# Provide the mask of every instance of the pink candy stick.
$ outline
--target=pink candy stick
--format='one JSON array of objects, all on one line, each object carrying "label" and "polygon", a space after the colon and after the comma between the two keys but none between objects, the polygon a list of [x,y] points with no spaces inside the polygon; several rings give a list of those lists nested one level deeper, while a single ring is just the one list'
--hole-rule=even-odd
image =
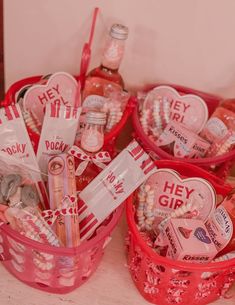
[{"label": "pink candy stick", "polygon": [[[76,199],[76,186],[75,177],[74,160],[73,156],[65,154],[61,154],[50,157],[48,164],[48,181],[50,201],[50,207],[52,210],[59,209],[63,208],[62,204],[65,196],[74,196]],[[78,215],[59,215],[56,221],[55,228],[57,234],[59,238],[65,246],[70,247],[74,247],[78,245],[80,241],[79,236],[79,228]],[[71,206],[71,208],[76,207],[76,200]]]}]

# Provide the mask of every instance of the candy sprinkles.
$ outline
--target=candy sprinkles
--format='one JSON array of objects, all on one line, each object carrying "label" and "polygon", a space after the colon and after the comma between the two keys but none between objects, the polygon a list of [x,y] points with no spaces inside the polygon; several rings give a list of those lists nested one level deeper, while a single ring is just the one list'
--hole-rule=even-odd
[{"label": "candy sprinkles", "polygon": [[[150,107],[147,101],[143,105],[141,113],[140,120],[142,127],[146,135],[153,135],[153,139],[157,139],[161,134],[166,126],[169,122],[170,118],[170,102],[166,97],[162,98],[161,96],[157,96],[156,99],[153,94],[151,95],[146,97],[146,100],[150,99],[152,101],[152,105]],[[140,95],[140,98],[142,98],[142,95]]]},{"label": "candy sprinkles", "polygon": [[143,129],[145,133],[146,134],[148,135],[149,134],[148,119],[149,121],[150,111],[149,109],[144,110],[146,111],[142,111],[142,116],[140,117],[140,121]]},{"label": "candy sprinkles", "polygon": [[140,190],[138,194],[138,199],[139,203],[137,208],[137,212],[136,212],[138,224],[140,230],[145,230],[150,231],[152,228],[153,223],[155,218],[153,213],[154,201],[154,191],[155,190],[151,189],[151,186],[147,184],[143,184],[140,188]]},{"label": "candy sprinkles", "polygon": [[105,127],[105,131],[108,132],[110,132],[113,127],[120,121],[123,115],[123,113],[121,109],[121,105],[120,103],[112,104],[113,103],[109,104],[107,108],[109,109],[108,112],[108,117],[107,122]]},{"label": "candy sprinkles", "polygon": [[33,132],[39,136],[40,134],[42,125],[41,124],[38,119],[34,116],[28,111],[22,111],[22,115],[26,125],[26,127],[33,131]]}]

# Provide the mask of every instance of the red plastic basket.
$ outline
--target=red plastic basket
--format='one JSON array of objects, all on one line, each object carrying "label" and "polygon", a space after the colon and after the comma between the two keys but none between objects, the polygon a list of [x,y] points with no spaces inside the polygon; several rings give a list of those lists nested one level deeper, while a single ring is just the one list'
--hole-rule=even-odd
[{"label": "red plastic basket", "polygon": [[[183,305],[194,304],[200,305],[209,303],[224,295],[235,280],[235,259],[223,262],[203,264],[190,263],[186,263],[179,261],[174,261],[158,255],[145,242],[142,238],[137,228],[135,221],[135,212],[133,203],[134,199],[134,194],[128,199],[126,208],[128,227],[129,227],[128,258],[129,269],[133,280],[141,295],[149,302],[160,305],[166,305],[179,304]],[[224,196],[231,190],[230,186],[224,184],[221,180],[204,170],[193,165],[178,161],[164,160],[155,161],[158,168],[170,168],[175,170],[186,177],[201,177],[207,179],[214,187],[218,196]]]},{"label": "red plastic basket", "polygon": [[[221,156],[210,158],[184,159],[183,161],[189,163],[193,164],[213,172],[222,179],[225,179],[231,167],[235,160],[235,149]],[[133,112],[132,119],[133,125],[135,133],[135,137],[142,145],[145,150],[149,152],[154,159],[159,159],[176,160],[180,161],[183,158],[177,158],[166,152],[153,143],[144,132],[139,119],[138,108],[137,106]],[[212,95],[199,91],[192,89],[180,86],[174,85],[169,85],[176,89],[181,95],[188,94],[195,94],[201,97],[206,103],[208,108],[209,116],[210,116],[219,104],[221,100],[219,97]],[[154,85],[150,85],[145,88],[146,93],[147,92],[155,87],[160,84],[156,84]]]},{"label": "red plastic basket", "polygon": [[[117,153],[115,146],[116,141],[121,132],[125,125],[130,115],[131,115],[136,104],[136,98],[132,96],[129,99],[122,117],[119,123],[115,125],[109,133],[105,134],[103,150],[108,151],[112,157]],[[25,86],[39,82],[41,78],[41,76],[32,76],[34,77],[25,78],[16,82],[10,86],[6,93],[4,102],[3,100],[0,106],[5,106],[16,103],[15,102],[16,94],[19,90]],[[34,143],[34,147],[37,147],[39,140],[39,136],[31,130],[28,129],[28,132],[31,139]],[[76,77],[77,80],[79,80],[79,77]]]},{"label": "red plastic basket", "polygon": [[23,236],[18,233],[5,224],[0,227],[0,257],[4,266],[11,274],[24,283],[34,288],[53,293],[64,294],[72,291],[80,286],[89,279],[99,264],[103,255],[105,246],[123,211],[123,204],[98,228],[95,236],[89,240],[84,242],[79,246],[75,248],[58,248],[39,243]]}]

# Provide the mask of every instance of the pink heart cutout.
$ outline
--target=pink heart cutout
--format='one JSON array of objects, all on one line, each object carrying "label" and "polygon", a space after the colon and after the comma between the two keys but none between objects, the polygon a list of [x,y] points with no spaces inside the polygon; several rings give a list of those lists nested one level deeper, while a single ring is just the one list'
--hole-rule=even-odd
[{"label": "pink heart cutout", "polygon": [[198,96],[193,94],[180,95],[175,89],[169,86],[159,86],[152,89],[146,97],[144,103],[144,109],[152,109],[153,102],[158,96],[165,97],[171,101],[171,105],[170,109],[171,111],[170,119],[182,123],[195,133],[199,133],[203,128],[208,119],[208,109],[206,104],[204,100]]},{"label": "pink heart cutout", "polygon": [[147,180],[147,184],[151,185],[154,189],[154,197],[155,207],[156,211],[160,210],[164,213],[168,214],[172,212],[183,202],[189,202],[193,193],[196,195],[200,194],[203,199],[204,204],[199,211],[199,219],[205,221],[209,216],[215,206],[216,200],[216,195],[214,189],[208,181],[204,179],[196,177],[182,179],[177,172],[169,169],[158,169],[156,173],[155,173]]},{"label": "pink heart cutout", "polygon": [[69,106],[74,106],[75,102],[76,94],[78,86],[75,78],[69,74],[64,72],[57,72],[50,76],[45,85],[37,84],[33,85],[32,87],[28,89],[24,97],[23,104],[23,109],[31,111],[42,124],[44,115],[43,111],[45,104],[49,103],[53,103],[60,102],[61,104],[65,104]]}]

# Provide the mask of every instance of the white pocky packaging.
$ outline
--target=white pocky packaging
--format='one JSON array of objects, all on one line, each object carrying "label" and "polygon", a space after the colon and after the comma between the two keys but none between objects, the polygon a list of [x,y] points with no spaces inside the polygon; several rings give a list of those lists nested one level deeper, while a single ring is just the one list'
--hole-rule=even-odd
[{"label": "white pocky packaging", "polygon": [[80,234],[81,240],[83,240],[90,236],[98,226],[102,223],[104,219],[112,213],[121,203],[125,201],[130,194],[136,189],[151,175],[156,172],[157,168],[152,160],[149,156],[134,139],[98,176],[92,180],[92,182],[78,195],[82,201],[79,205],[78,210],[80,221]]},{"label": "white pocky packaging", "polygon": [[19,105],[16,104],[0,109],[0,151],[1,151],[17,159],[19,159],[25,164],[32,166],[35,169],[32,173],[34,179],[37,183],[38,192],[41,200],[44,205],[48,204],[48,200],[46,191],[38,165],[34,151],[29,137],[26,128]]},{"label": "white pocky packaging", "polygon": [[66,106],[56,103],[58,104],[46,104],[46,109],[38,149],[37,154],[37,158],[41,171],[46,174],[47,170],[48,156],[52,154],[58,154],[66,152],[74,143],[75,138],[78,125],[78,122],[81,111],[81,108],[75,108],[70,106]]}]

